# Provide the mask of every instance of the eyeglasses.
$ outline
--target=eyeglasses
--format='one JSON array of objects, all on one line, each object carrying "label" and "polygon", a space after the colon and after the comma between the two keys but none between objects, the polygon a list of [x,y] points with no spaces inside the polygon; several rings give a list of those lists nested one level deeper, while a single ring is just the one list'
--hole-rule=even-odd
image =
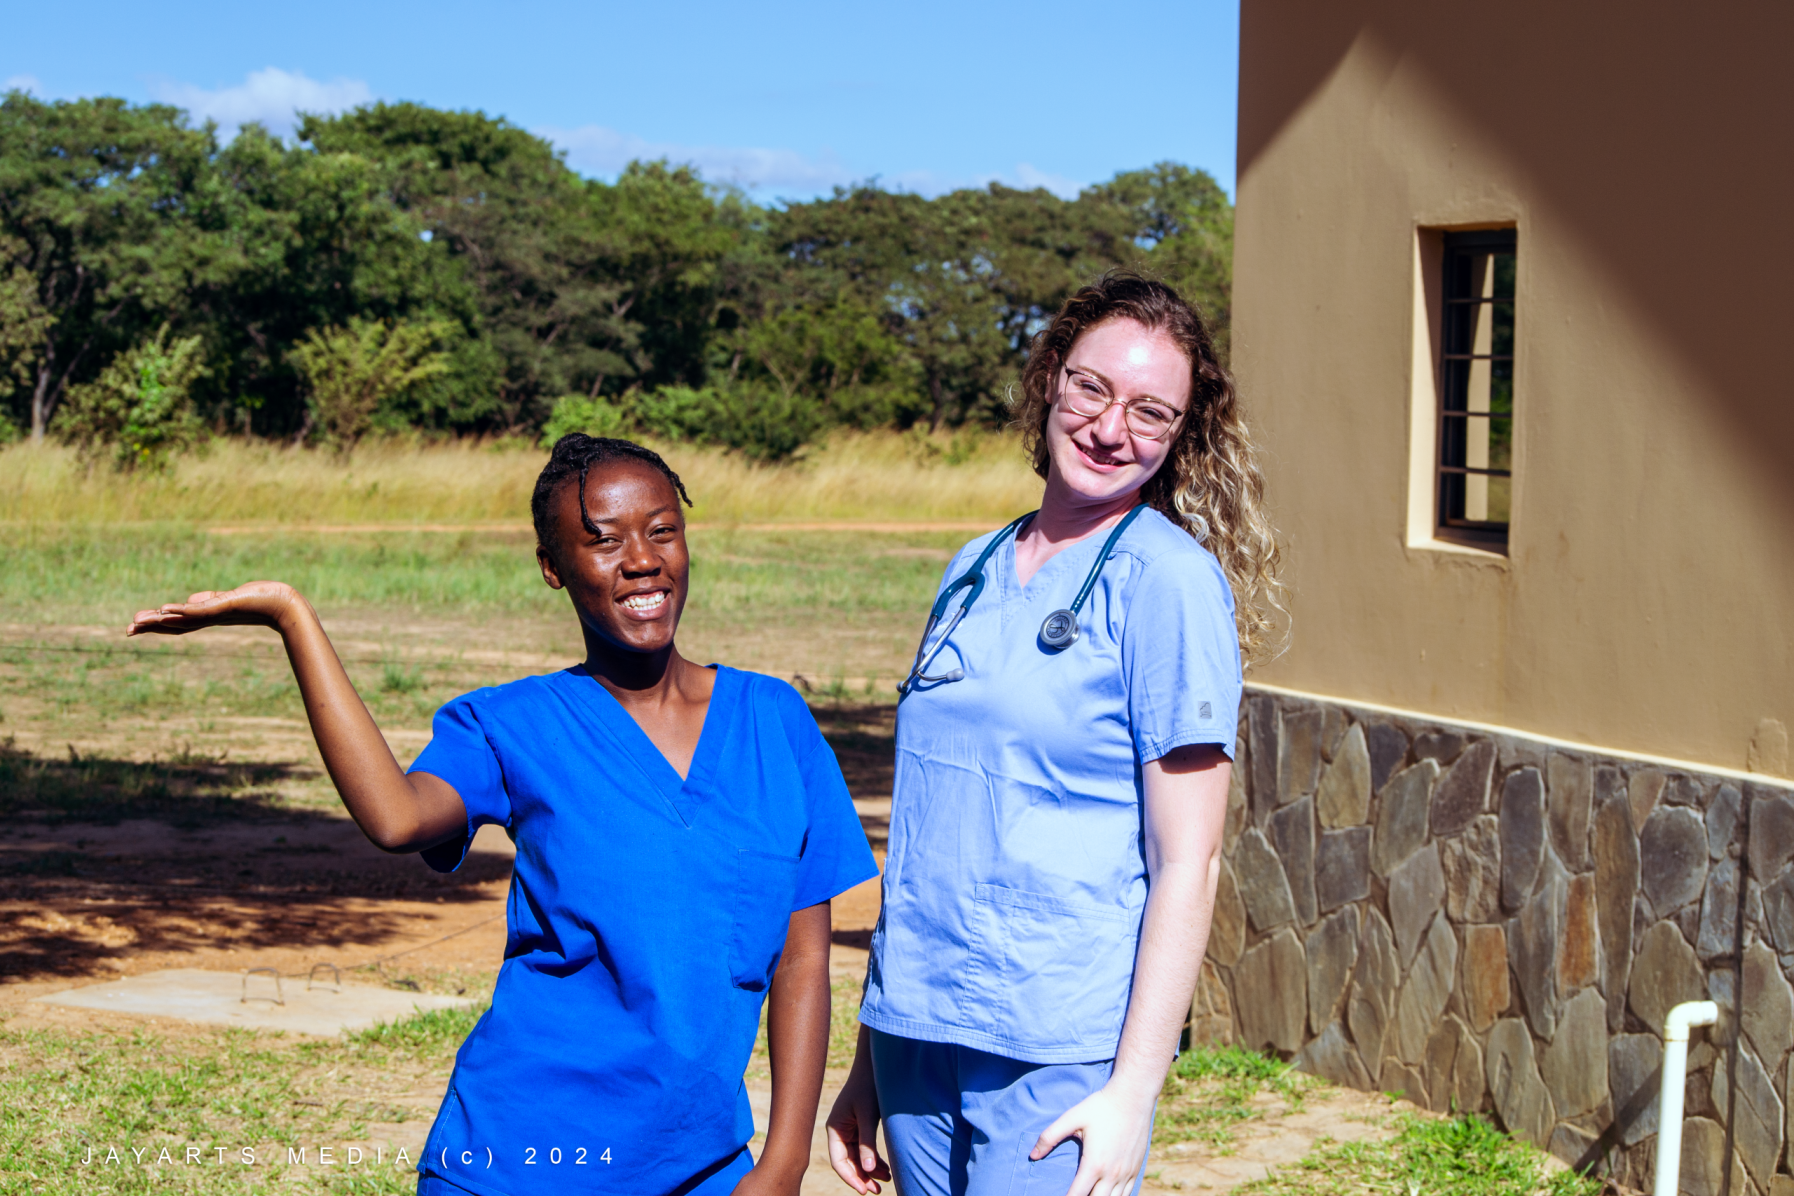
[{"label": "eyeglasses", "polygon": [[1099,418],[1115,403],[1122,404],[1125,424],[1131,434],[1140,438],[1154,441],[1162,439],[1171,432],[1184,412],[1165,403],[1150,399],[1125,400],[1111,397],[1105,384],[1091,374],[1064,367],[1065,381],[1061,391],[1061,398],[1066,409],[1076,416],[1092,420]]}]

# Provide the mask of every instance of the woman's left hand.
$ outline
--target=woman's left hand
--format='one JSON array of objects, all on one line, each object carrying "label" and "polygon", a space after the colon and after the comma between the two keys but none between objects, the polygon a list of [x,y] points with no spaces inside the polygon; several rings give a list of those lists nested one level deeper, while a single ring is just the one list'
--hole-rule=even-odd
[{"label": "woman's left hand", "polygon": [[1074,1135],[1081,1140],[1081,1161],[1067,1196],[1131,1196],[1149,1147],[1155,1101],[1122,1092],[1111,1084],[1101,1088],[1060,1116],[1040,1136],[1029,1157],[1036,1161],[1046,1156],[1057,1144]]}]

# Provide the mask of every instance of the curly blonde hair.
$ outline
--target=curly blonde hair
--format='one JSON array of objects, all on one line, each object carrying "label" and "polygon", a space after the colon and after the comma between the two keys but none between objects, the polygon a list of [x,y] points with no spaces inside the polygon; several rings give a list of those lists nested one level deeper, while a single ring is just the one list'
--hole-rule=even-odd
[{"label": "curly blonde hair", "polygon": [[1046,428],[1057,394],[1059,372],[1080,334],[1113,319],[1129,319],[1168,336],[1189,356],[1192,378],[1190,407],[1163,465],[1142,488],[1142,499],[1195,537],[1217,557],[1232,588],[1241,653],[1249,665],[1279,655],[1288,638],[1288,620],[1276,533],[1263,508],[1263,481],[1253,440],[1242,417],[1232,378],[1218,361],[1210,335],[1197,312],[1170,287],[1129,272],[1115,270],[1072,295],[1031,346],[1014,415],[1036,472],[1044,479],[1050,471]]}]

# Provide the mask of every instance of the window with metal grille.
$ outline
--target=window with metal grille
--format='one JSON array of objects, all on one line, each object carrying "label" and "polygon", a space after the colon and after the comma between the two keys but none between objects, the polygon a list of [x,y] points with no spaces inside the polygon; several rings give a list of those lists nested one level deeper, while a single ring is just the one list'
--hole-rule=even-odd
[{"label": "window with metal grille", "polygon": [[1444,234],[1442,349],[1437,463],[1437,538],[1500,551],[1506,550],[1512,489],[1516,238],[1515,229],[1448,233]]}]

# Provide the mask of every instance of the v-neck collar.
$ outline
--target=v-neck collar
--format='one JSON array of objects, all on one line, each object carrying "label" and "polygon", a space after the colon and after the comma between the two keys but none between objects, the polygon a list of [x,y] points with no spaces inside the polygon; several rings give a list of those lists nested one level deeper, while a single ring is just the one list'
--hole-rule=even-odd
[{"label": "v-neck collar", "polygon": [[641,775],[661,796],[681,823],[690,828],[694,814],[710,797],[721,741],[726,738],[738,680],[736,671],[720,665],[709,666],[717,673],[689,770],[683,779],[630,713],[582,664],[568,670],[580,683],[575,687],[588,695],[606,725],[628,750],[625,754]]},{"label": "v-neck collar", "polygon": [[[1067,546],[1055,554],[1039,567],[1026,584],[1022,583],[1018,572],[1016,547],[1021,529],[1017,535],[1009,537],[1000,554],[1004,585],[1003,596],[1021,600],[1024,604],[1035,600],[1053,584],[1048,575],[1065,571],[1067,558],[1081,557],[1086,544],[1095,538],[1099,546],[1104,541],[1093,534]],[[1075,589],[1056,604],[1055,609],[1069,607],[1076,594]],[[1087,570],[1091,562],[1086,560],[1080,568]]]}]

